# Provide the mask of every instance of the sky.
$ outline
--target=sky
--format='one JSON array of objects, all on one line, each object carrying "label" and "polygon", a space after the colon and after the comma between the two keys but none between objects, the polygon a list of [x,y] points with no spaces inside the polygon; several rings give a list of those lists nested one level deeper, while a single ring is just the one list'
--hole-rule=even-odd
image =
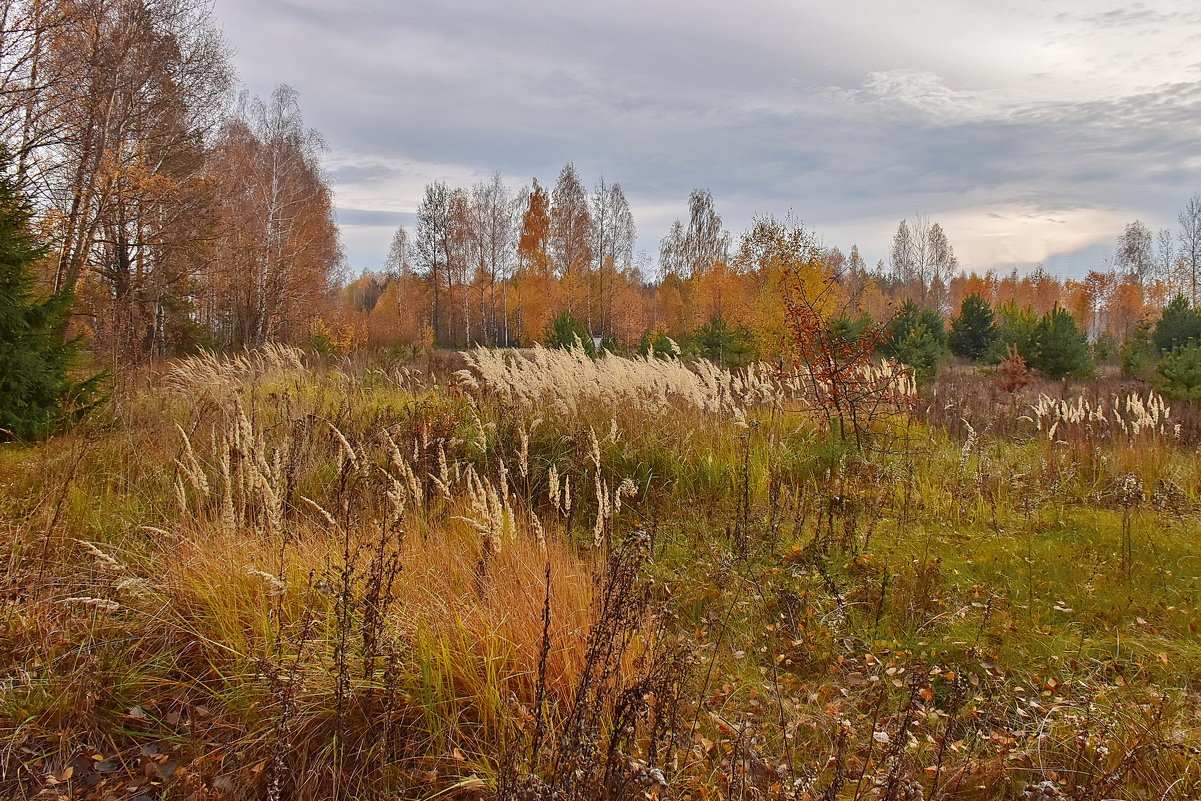
[{"label": "sky", "polygon": [[795,214],[830,246],[858,246],[870,264],[884,257],[899,220],[921,214],[943,225],[964,270],[1043,267],[1066,277],[1105,266],[1116,238],[1131,220],[1175,230],[1177,213],[1201,187],[1201,5],[1194,0],[1147,3],[888,0],[710,2],[475,0],[216,0],[214,9],[245,87],[264,97],[280,82],[298,89],[306,122],[322,133],[349,270],[381,269],[396,226],[411,226],[426,183],[438,180],[465,187],[498,172],[514,189],[534,178],[551,187],[564,163],[572,162],[589,188],[600,178],[623,185],[638,227],[638,248],[657,260],[658,243],[674,219],[685,216],[691,189],[709,188],[728,229],[739,235],[759,216]]}]

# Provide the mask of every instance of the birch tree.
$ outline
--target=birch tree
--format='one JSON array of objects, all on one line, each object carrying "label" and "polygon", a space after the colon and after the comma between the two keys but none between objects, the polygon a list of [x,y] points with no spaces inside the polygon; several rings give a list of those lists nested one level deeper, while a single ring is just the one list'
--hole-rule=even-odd
[{"label": "birch tree", "polygon": [[426,186],[423,200],[418,207],[414,253],[417,268],[424,273],[431,288],[432,300],[430,324],[436,336],[444,341],[449,332],[445,330],[444,309],[445,297],[449,282],[450,237],[450,190],[446,183],[439,181]]},{"label": "birch tree", "polygon": [[228,122],[217,142],[211,172],[212,180],[221,186],[213,272],[216,288],[224,296],[217,304],[218,313],[224,317],[223,339],[234,345],[256,345],[272,341],[295,341],[307,334],[309,323],[339,274],[342,260],[331,194],[318,160],[325,146],[318,133],[304,127],[296,90],[280,85],[267,101],[251,100],[246,114]]},{"label": "birch tree", "polygon": [[[516,230],[513,203],[508,189],[497,171],[489,181],[476,184],[472,191],[471,215],[482,276],[486,278],[487,310],[481,309],[481,316],[485,318],[485,341],[493,345],[498,339],[508,345],[508,283],[511,278]],[[497,310],[496,289],[498,281],[501,285],[502,300],[501,323],[497,324]]]},{"label": "birch tree", "polygon": [[[564,285],[567,296],[567,311],[574,313],[582,306],[585,315],[590,308],[589,276],[592,254],[590,242],[592,223],[587,194],[573,164],[569,163],[563,167],[553,191],[550,215],[551,250],[557,274]],[[591,335],[591,319],[587,323]]]},{"label": "birch tree", "polygon": [[723,227],[722,219],[716,210],[711,192],[707,189],[694,189],[689,195],[689,221],[684,239],[686,268],[689,275],[701,274],[711,269],[717,264],[727,262],[730,243],[730,235]]},{"label": "birch tree", "polygon": [[914,301],[922,309],[947,312],[950,281],[958,267],[958,261],[940,223],[931,224],[925,215],[916,215],[912,223],[902,219],[892,241],[889,257],[892,276],[906,299]]},{"label": "birch tree", "polygon": [[1154,271],[1153,236],[1149,228],[1140,221],[1136,220],[1127,225],[1123,233],[1118,239],[1115,255],[1115,262],[1119,271],[1142,282],[1150,279]]},{"label": "birch tree", "polygon": [[1198,281],[1201,270],[1201,194],[1196,194],[1190,198],[1184,209],[1178,214],[1179,229],[1178,236],[1180,261],[1194,307],[1199,304]]},{"label": "birch tree", "polygon": [[633,250],[636,239],[636,230],[631,210],[620,184],[606,182],[602,176],[597,185],[592,198],[592,252],[594,264],[595,291],[590,293],[596,300],[600,334],[611,336],[614,329],[613,312],[618,274],[630,268],[633,258]]}]

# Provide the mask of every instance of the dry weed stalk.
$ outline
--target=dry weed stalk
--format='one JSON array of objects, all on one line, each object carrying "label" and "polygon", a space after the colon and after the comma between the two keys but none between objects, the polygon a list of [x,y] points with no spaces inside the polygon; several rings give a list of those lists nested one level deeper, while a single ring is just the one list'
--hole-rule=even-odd
[{"label": "dry weed stalk", "polygon": [[1171,410],[1160,395],[1151,391],[1146,398],[1134,393],[1121,397],[1113,397],[1110,407],[1101,402],[1095,403],[1082,396],[1073,401],[1056,399],[1042,393],[1031,408],[1033,414],[1020,418],[1034,423],[1038,431],[1049,441],[1054,443],[1091,442],[1102,440],[1124,440],[1130,444],[1140,440],[1165,441],[1179,439],[1181,427],[1171,420]]},{"label": "dry weed stalk", "polygon": [[223,527],[251,526],[261,520],[268,535],[283,532],[288,489],[285,465],[288,461],[287,444],[272,448],[261,429],[252,422],[240,400],[235,399],[226,415],[226,425],[214,434],[213,449],[219,473],[211,481],[196,455],[190,438],[182,427],[178,428],[183,441],[183,456],[176,460],[178,472],[175,484],[176,501],[184,515],[201,514],[216,508]]}]

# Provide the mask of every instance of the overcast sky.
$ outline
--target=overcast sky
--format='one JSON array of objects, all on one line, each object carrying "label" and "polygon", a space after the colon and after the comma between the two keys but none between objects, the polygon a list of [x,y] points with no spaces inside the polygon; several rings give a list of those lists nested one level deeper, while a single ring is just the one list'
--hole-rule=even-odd
[{"label": "overcast sky", "polygon": [[621,183],[633,207],[641,248],[656,258],[659,241],[694,187],[709,187],[728,228],[740,234],[757,215],[795,213],[830,245],[858,244],[870,263],[883,256],[900,219],[922,213],[942,223],[965,269],[1043,264],[1054,273],[1074,275],[1103,264],[1126,223],[1139,218],[1152,228],[1175,227],[1176,213],[1201,186],[1201,6],[1194,0],[1148,4],[963,0],[721,3],[702,0],[449,1],[216,0],[215,8],[244,83],[258,95],[283,82],[298,88],[307,123],[323,133],[349,267],[379,269],[397,224],[411,225],[425,185],[437,179],[465,186],[499,171],[514,188],[534,177],[551,186],[564,162],[573,161],[589,188],[601,177]]}]

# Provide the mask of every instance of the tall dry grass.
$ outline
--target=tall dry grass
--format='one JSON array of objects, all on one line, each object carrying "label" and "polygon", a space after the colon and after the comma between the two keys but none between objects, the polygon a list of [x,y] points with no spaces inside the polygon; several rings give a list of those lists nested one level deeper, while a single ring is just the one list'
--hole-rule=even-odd
[{"label": "tall dry grass", "polygon": [[1172,428],[1188,410],[1094,399],[1091,388],[1060,387],[1065,405],[1045,405],[1041,435],[1029,397],[957,398],[944,428],[931,412],[945,386],[912,415],[899,412],[881,424],[881,447],[862,449],[823,428],[806,389],[759,366],[744,374],[657,360],[579,361],[578,353],[475,353],[449,390],[450,363],[311,363],[297,353],[180,362],[164,372],[171,385],[120,398],[115,419],[25,451],[0,450],[0,529],[8,546],[0,582],[0,784],[6,797],[382,798],[620,799],[633,798],[1182,798],[1201,789],[1198,770],[1195,527],[1201,470]]},{"label": "tall dry grass", "polygon": [[[16,605],[5,638],[20,662],[41,667],[7,677],[5,719],[22,721],[17,738],[5,741],[16,771],[0,777],[13,793],[62,784],[78,754],[96,753],[138,761],[136,738],[97,746],[93,735],[111,725],[112,710],[138,709],[132,727],[148,737],[176,736],[189,745],[169,760],[189,762],[194,785],[227,798],[266,792],[274,797],[321,798],[353,786],[407,792],[432,780],[446,789],[474,774],[496,777],[496,743],[525,741],[532,707],[550,737],[570,709],[587,666],[589,642],[604,607],[598,599],[619,491],[595,476],[596,554],[581,552],[559,533],[572,506],[566,480],[550,513],[529,502],[527,456],[515,453],[512,468],[496,450],[495,430],[464,406],[433,409],[395,382],[369,389],[340,371],[319,377],[297,371],[298,352],[278,349],[223,361],[202,355],[167,371],[167,419],[159,413],[156,449],[121,457],[156,462],[161,475],[153,511],[102,538],[56,536],[44,507],[13,535],[8,586],[27,580],[39,590]],[[632,619],[630,637],[603,681],[620,684],[633,667],[641,623]],[[375,429],[369,423],[391,403],[412,413]],[[110,788],[108,773],[89,770],[90,793]],[[106,654],[100,662],[67,658],[81,652]],[[366,414],[347,407],[350,386]],[[192,408],[175,398],[206,399]]]}]

